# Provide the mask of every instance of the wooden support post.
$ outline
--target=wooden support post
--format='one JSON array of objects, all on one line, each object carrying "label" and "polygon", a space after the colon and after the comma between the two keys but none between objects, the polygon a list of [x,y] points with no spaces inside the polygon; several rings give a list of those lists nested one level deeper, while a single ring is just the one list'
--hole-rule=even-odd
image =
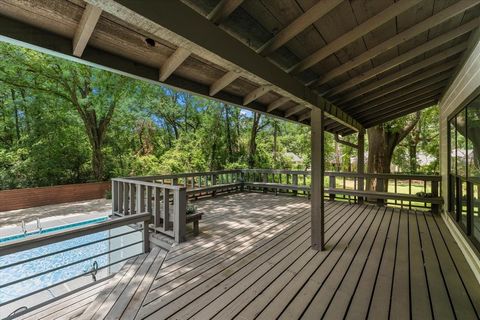
[{"label": "wooden support post", "polygon": [[[156,227],[160,227],[161,225],[161,199],[161,189],[157,187],[154,187],[154,206],[153,204],[154,226]],[[163,223],[165,224],[165,220],[164,218]],[[165,225],[164,225],[164,229],[165,229]]]},{"label": "wooden support post", "polygon": [[245,175],[243,171],[241,171],[240,174],[240,183],[241,183],[240,187],[240,191],[242,192],[244,191]]},{"label": "wooden support post", "polygon": [[[364,130],[362,130],[358,133],[358,137],[357,160],[357,173],[362,174],[366,173],[365,172],[365,159],[364,155],[365,149],[365,134]],[[364,182],[364,177],[359,177],[358,184],[358,190],[363,192],[365,187]],[[364,198],[359,196],[358,201],[359,205],[364,203]]]},{"label": "wooden support post", "polygon": [[[298,186],[298,174],[293,174],[292,177],[292,185],[297,186]],[[297,193],[298,193],[296,187],[293,191],[293,193],[296,197]]]},{"label": "wooden support post", "polygon": [[[330,175],[329,178],[329,187],[331,190],[335,189],[336,185],[336,177],[332,175]],[[335,199],[335,195],[336,194],[333,193],[329,194],[329,199],[332,201],[336,200]]]},{"label": "wooden support post", "polygon": [[146,221],[145,221],[141,224],[143,224],[143,252],[146,253],[150,251],[149,232],[149,222],[150,220]]},{"label": "wooden support post", "polygon": [[180,188],[179,190],[175,190],[174,197],[174,231],[175,241],[178,243],[185,241],[186,227],[186,203],[187,199],[186,192],[186,188]]},{"label": "wooden support post", "polygon": [[172,228],[172,224],[170,220],[170,196],[169,192],[170,190],[165,188],[164,190],[163,188],[163,211],[162,209],[163,215],[163,226],[164,230],[171,230]]},{"label": "wooden support post", "polygon": [[[212,177],[212,186],[215,186],[217,183],[217,174],[213,174]],[[216,195],[216,191],[214,188],[212,192],[212,197],[215,197]]]},{"label": "wooden support post", "polygon": [[112,199],[112,216],[119,211],[119,188],[119,182],[115,181],[111,181],[112,193],[111,191]]},{"label": "wooden support post", "polygon": [[323,195],[324,191],[324,127],[323,110],[315,107],[311,112],[311,245],[313,250],[324,250],[324,199]]},{"label": "wooden support post", "polygon": [[[437,181],[431,181],[431,192],[433,197],[438,197],[439,195],[439,182]],[[440,212],[439,207],[440,207],[439,204],[434,204],[432,203],[431,205],[432,213],[437,214]]]},{"label": "wooden support post", "polygon": [[123,215],[125,211],[124,210],[124,183],[122,182],[117,182],[118,186],[118,196],[117,200],[118,204],[118,214]]}]

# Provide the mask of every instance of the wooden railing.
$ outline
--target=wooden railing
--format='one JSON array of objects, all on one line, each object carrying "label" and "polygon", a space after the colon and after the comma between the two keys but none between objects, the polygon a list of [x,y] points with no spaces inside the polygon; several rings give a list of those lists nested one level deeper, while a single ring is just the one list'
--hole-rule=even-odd
[{"label": "wooden railing", "polygon": [[[21,295],[12,294],[12,298],[0,303],[0,307],[16,302],[26,303],[30,309],[35,306],[36,298],[41,297],[42,305],[57,299],[55,298],[45,301],[45,292],[57,288],[67,288],[78,290],[105,279],[112,275],[102,277],[96,273],[101,270],[108,270],[142,253],[150,251],[148,225],[152,215],[144,213],[126,217],[110,219],[76,228],[29,236],[16,240],[8,241],[0,244],[0,257],[14,255],[20,259],[6,259],[4,264],[0,265],[0,270],[12,271],[13,277],[7,281],[0,281],[0,291],[16,293],[15,285],[22,283],[28,286],[28,281],[34,281],[41,286]],[[38,264],[42,266],[37,273],[27,272],[18,272],[19,268],[24,269],[33,264]],[[92,261],[98,264],[89,271],[79,271],[81,266]],[[105,246],[105,250],[96,249],[91,251],[92,246],[97,244]],[[40,251],[21,255],[22,252],[38,248]],[[97,263],[97,260],[107,255],[106,263]],[[72,242],[68,244],[62,241],[84,238],[80,241]],[[69,270],[63,278],[58,276],[63,270]],[[43,283],[41,276],[54,281]],[[85,250],[86,254],[78,256],[78,250]],[[118,239],[118,245],[111,244],[114,239]],[[84,239],[89,235],[98,235],[90,239]],[[93,274],[92,281],[80,280],[89,278]],[[109,256],[113,254],[118,255],[116,259]],[[103,236],[103,231],[112,231]],[[131,237],[141,232],[141,236]],[[56,272],[57,276],[49,277]],[[21,314],[14,313],[16,317]],[[125,225],[131,227],[125,229]],[[53,265],[48,263],[54,261]]]},{"label": "wooden railing", "polygon": [[176,242],[182,242],[185,238],[186,210],[186,188],[182,186],[172,185],[168,185],[154,182],[142,181],[137,178],[114,178],[112,181],[112,215],[125,216],[143,213],[150,213],[153,217],[153,228],[159,232],[174,238]]},{"label": "wooden railing", "polygon": [[[112,179],[112,211],[114,215],[124,216],[147,212],[153,216],[153,222],[152,226],[156,231],[174,238],[177,243],[185,240],[186,208],[188,198],[196,198],[204,196],[214,196],[221,192],[227,192],[249,190],[260,190],[266,192],[287,192],[292,194],[310,196],[310,171],[292,170],[249,169],[232,170],[133,177]],[[437,211],[441,201],[441,177],[436,175],[374,174],[364,174],[341,172],[325,172],[325,196],[331,200],[345,200],[357,202],[374,201],[383,204],[422,208],[427,208]],[[374,191],[368,189],[373,185],[378,185]],[[419,192],[427,197],[417,196]]]},{"label": "wooden railing", "polygon": [[[325,172],[325,196],[331,200],[344,199],[351,201],[362,201],[368,198],[376,201],[380,204],[387,204],[420,208],[431,208],[438,211],[438,204],[442,202],[441,197],[441,177],[437,175],[383,174],[363,174],[348,172]],[[309,195],[310,171],[286,170],[252,169],[254,170],[244,170],[244,182],[265,191],[285,192]],[[277,184],[281,187],[281,191],[277,189]],[[291,189],[287,188],[291,184]],[[416,195],[420,193],[424,196]],[[370,190],[374,186],[374,190]]]}]

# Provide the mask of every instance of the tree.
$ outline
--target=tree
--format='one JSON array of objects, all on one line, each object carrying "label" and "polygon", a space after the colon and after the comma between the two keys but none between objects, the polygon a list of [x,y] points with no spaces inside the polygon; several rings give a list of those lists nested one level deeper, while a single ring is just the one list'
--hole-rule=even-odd
[{"label": "tree", "polygon": [[[420,113],[418,112],[411,116],[402,118],[369,128],[367,129],[368,141],[368,173],[390,173],[390,167],[394,150],[397,146],[411,131],[416,125],[420,117]],[[379,189],[378,184],[375,188]],[[373,186],[371,183],[370,185],[371,189]]]},{"label": "tree", "polygon": [[75,110],[81,119],[92,149],[91,165],[94,178],[98,180],[104,180],[104,162],[102,150],[107,130],[115,110],[121,102],[130,92],[132,81],[128,78],[80,64],[74,64],[54,57],[9,45],[1,47],[2,62],[0,66],[0,81],[18,89],[29,90],[38,93],[46,93],[64,100]]},{"label": "tree", "polygon": [[[460,112],[456,117],[456,121],[453,122],[456,129],[466,140],[468,136],[468,148],[471,148],[473,152],[473,163],[476,168],[480,168],[480,107],[478,103],[475,105],[469,106],[465,112]],[[466,125],[468,120],[468,126]],[[466,112],[468,114],[466,117]]]}]

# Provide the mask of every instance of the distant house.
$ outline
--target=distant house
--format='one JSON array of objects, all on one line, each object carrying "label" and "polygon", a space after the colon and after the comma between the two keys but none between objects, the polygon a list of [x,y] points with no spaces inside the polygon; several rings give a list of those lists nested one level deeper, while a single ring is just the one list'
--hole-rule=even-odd
[{"label": "distant house", "polygon": [[285,155],[285,157],[291,160],[294,166],[301,166],[305,163],[304,162],[303,158],[302,158],[296,154],[292,152],[286,152]]}]

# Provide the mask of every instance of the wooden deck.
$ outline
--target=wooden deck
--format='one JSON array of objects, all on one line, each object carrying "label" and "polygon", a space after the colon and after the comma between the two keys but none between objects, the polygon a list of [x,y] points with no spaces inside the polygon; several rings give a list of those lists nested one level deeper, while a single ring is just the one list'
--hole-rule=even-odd
[{"label": "wooden deck", "polygon": [[[480,286],[440,217],[434,217],[429,213],[327,201],[326,229],[327,251],[317,252],[310,249],[310,231],[309,202],[306,198],[255,193],[240,193],[200,201],[198,206],[205,214],[200,226],[201,234],[194,239],[176,246],[164,258],[158,250],[152,255],[161,256],[162,261],[152,263],[141,272],[123,271],[139,275],[138,280],[116,280],[116,290],[105,288],[87,309],[103,310],[101,315],[85,312],[81,318],[142,319],[320,319],[363,319],[368,318],[391,319],[478,319],[480,312]],[[137,259],[138,271],[142,267],[138,260],[147,261],[151,254]],[[102,301],[109,301],[106,307]]]}]

